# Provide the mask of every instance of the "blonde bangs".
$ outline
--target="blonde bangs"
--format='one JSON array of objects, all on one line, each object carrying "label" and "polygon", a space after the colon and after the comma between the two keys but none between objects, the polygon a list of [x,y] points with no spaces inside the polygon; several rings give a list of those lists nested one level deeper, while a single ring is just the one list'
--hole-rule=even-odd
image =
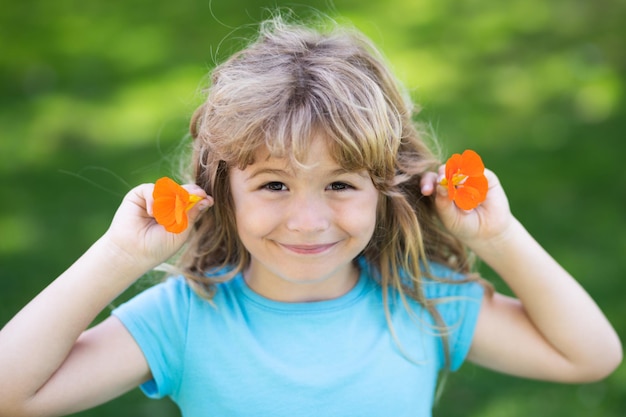
[{"label": "blonde bangs", "polygon": [[327,140],[332,152],[341,166],[349,170],[366,169],[380,182],[384,178],[390,182],[395,171],[397,153],[401,143],[407,116],[411,114],[410,101],[391,86],[395,81],[368,40],[351,31],[335,31],[328,35],[305,28],[286,28],[276,21],[274,25],[264,27],[257,42],[219,66],[214,71],[206,102],[198,112],[192,123],[192,133],[197,141],[196,152],[204,155],[199,161],[204,169],[217,159],[241,168],[253,162],[256,151],[265,147],[272,156],[290,159],[294,165],[302,166],[307,157],[310,142],[320,136]]}]

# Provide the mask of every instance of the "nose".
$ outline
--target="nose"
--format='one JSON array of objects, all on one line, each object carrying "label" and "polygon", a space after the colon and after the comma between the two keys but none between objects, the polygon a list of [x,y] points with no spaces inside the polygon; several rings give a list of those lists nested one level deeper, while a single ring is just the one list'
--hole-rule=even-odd
[{"label": "nose", "polygon": [[306,233],[320,232],[329,228],[331,223],[332,210],[322,196],[312,195],[306,195],[302,196],[294,196],[290,202],[286,224],[288,229],[292,231],[296,231]]}]

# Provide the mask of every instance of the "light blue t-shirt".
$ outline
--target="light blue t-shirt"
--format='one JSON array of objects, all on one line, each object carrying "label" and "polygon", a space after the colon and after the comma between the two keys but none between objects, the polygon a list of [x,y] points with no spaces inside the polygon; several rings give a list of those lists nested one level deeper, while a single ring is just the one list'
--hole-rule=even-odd
[{"label": "light blue t-shirt", "polygon": [[[397,337],[392,336],[384,314],[380,286],[362,269],[358,283],[351,291],[337,299],[305,303],[285,303],[266,299],[250,289],[241,275],[219,286],[212,305],[194,293],[182,278],[172,278],[143,292],[113,312],[129,330],[146,357],[154,378],[141,386],[142,390],[152,398],[171,397],[180,408],[184,417],[239,416],[297,417],[312,416],[430,416],[438,372],[444,367],[443,347],[433,321],[421,306],[410,300],[411,315],[398,298],[391,303],[392,323]],[[453,297],[437,306],[448,327],[452,371],[462,364],[470,346],[483,292],[479,284],[446,284],[426,282],[423,287],[428,298]],[[452,276],[450,270],[435,266],[434,272],[440,276]]]}]

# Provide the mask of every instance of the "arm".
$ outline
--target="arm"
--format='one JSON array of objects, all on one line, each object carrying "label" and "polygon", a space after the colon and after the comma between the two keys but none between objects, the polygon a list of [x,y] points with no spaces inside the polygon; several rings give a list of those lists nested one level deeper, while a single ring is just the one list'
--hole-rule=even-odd
[{"label": "arm", "polygon": [[[61,415],[92,407],[124,393],[150,377],[148,366],[140,350],[130,335],[118,320],[112,317],[92,329],[85,331],[96,315],[145,272],[167,259],[182,245],[188,233],[173,235],[164,231],[151,217],[152,185],[142,185],[129,192],[117,212],[110,228],[91,248],[15,316],[0,332],[0,416],[44,416]],[[192,221],[199,214],[202,204],[190,211]],[[195,186],[193,192],[205,196],[204,192]],[[205,207],[212,201],[206,200]]]},{"label": "arm", "polygon": [[[510,212],[508,202],[496,176],[488,170],[489,190],[486,202],[470,212],[461,211],[449,200],[443,187],[437,187],[436,204],[444,224],[499,275],[516,295],[515,299],[498,294],[484,300],[479,317],[469,359],[477,364],[502,372],[525,377],[564,382],[580,382],[601,379],[611,373],[622,360],[622,349],[618,336],[596,304],[580,285],[544,250]],[[423,183],[427,193],[433,193],[433,177],[426,177]]]}]

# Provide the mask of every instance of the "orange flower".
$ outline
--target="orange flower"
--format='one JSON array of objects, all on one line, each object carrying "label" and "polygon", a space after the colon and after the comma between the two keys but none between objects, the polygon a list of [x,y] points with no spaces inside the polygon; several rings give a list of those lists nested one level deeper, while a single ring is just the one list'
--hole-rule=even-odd
[{"label": "orange flower", "polygon": [[461,154],[453,154],[446,163],[445,170],[445,177],[439,184],[447,187],[449,199],[454,201],[457,206],[464,210],[470,210],[475,208],[486,199],[488,188],[488,181],[484,174],[484,165],[479,155],[475,152],[471,150],[466,150]]},{"label": "orange flower", "polygon": [[187,211],[193,207],[199,201],[203,199],[199,196],[191,194],[181,186],[168,177],[163,177],[156,181],[153,192],[154,203],[153,206],[153,215],[157,223],[164,226],[168,232],[176,233],[180,233],[187,229],[188,223]]}]

